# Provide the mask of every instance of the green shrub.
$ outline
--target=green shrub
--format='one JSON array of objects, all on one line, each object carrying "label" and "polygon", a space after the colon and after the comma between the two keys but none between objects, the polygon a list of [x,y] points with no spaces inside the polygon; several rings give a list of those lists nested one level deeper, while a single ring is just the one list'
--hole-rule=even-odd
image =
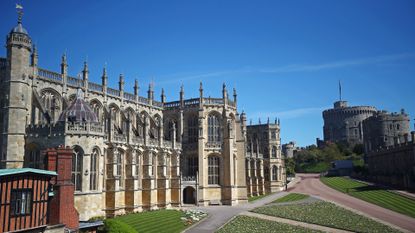
[{"label": "green shrub", "polygon": [[118,220],[112,219],[108,219],[104,221],[105,231],[108,233],[137,233],[137,231],[133,228],[125,223]]}]

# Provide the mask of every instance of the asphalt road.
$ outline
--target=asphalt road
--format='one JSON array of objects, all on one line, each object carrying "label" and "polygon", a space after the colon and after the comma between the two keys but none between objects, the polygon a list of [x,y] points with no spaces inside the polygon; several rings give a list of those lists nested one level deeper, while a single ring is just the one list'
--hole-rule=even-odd
[{"label": "asphalt road", "polygon": [[410,232],[415,232],[415,219],[378,206],[364,201],[350,196],[335,190],[323,184],[319,179],[319,174],[297,174],[301,179],[296,185],[288,190],[290,192],[302,193],[312,195],[327,200],[332,201],[339,204],[344,206],[358,211],[368,216],[370,216],[387,223],[397,226]]}]

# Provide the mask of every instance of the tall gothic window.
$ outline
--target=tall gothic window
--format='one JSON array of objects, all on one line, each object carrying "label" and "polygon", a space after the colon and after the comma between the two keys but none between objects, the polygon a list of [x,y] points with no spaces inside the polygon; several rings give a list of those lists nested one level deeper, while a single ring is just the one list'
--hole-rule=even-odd
[{"label": "tall gothic window", "polygon": [[213,114],[208,116],[208,141],[211,142],[220,142],[221,140],[221,125],[219,116]]},{"label": "tall gothic window", "polygon": [[264,168],[264,175],[265,181],[269,181],[270,179],[269,169],[266,165]]},{"label": "tall gothic window", "polygon": [[41,118],[43,123],[48,123],[48,120],[50,120],[50,122],[55,122],[58,118],[60,114],[60,107],[61,109],[60,102],[60,98],[58,94],[51,91],[43,91],[42,93],[41,100],[43,104],[46,111],[48,112],[50,119],[45,118],[43,114]]},{"label": "tall gothic window", "polygon": [[219,185],[219,171],[220,173],[219,166],[220,164],[219,157],[215,156],[210,156],[208,159],[208,184],[211,185]]},{"label": "tall gothic window", "polygon": [[277,134],[275,130],[271,131],[271,138],[274,140],[278,139],[277,138]]},{"label": "tall gothic window", "polygon": [[75,191],[82,191],[82,162],[84,153],[81,147],[76,146],[73,150],[72,163],[72,182],[75,186]]},{"label": "tall gothic window", "polygon": [[135,157],[136,155],[135,162],[135,171],[134,175],[137,176],[139,176],[140,166],[140,154],[136,152]]},{"label": "tall gothic window", "polygon": [[275,146],[273,146],[272,149],[272,157],[275,158],[277,157],[277,151],[276,153],[277,150]]},{"label": "tall gothic window", "polygon": [[272,181],[277,181],[278,175],[278,170],[277,166],[274,165],[272,168]]},{"label": "tall gothic window", "polygon": [[189,157],[185,160],[187,160],[187,176],[196,176],[196,174],[198,170],[198,157],[196,156],[191,156],[193,157]]},{"label": "tall gothic window", "polygon": [[[173,139],[173,134],[174,132],[173,127],[174,124],[176,128],[177,126],[177,122],[174,120],[170,120],[170,119],[165,123],[165,127],[164,138],[168,141],[174,140]],[[176,129],[176,140],[178,139],[177,136],[177,132],[178,132]]]},{"label": "tall gothic window", "polygon": [[102,116],[103,116],[102,112],[102,108],[100,103],[96,100],[92,100],[90,104],[91,108],[96,115],[99,122],[102,122],[104,120]]},{"label": "tall gothic window", "polygon": [[123,154],[124,156],[123,151],[121,151],[117,150],[116,157],[116,174],[119,178],[119,187],[123,187]]},{"label": "tall gothic window", "polygon": [[198,118],[195,116],[190,116],[187,121],[188,137],[188,141],[189,143],[193,143],[198,141]]},{"label": "tall gothic window", "polygon": [[97,190],[98,186],[98,179],[99,161],[99,153],[97,149],[94,149],[91,155],[90,166],[90,190]]}]

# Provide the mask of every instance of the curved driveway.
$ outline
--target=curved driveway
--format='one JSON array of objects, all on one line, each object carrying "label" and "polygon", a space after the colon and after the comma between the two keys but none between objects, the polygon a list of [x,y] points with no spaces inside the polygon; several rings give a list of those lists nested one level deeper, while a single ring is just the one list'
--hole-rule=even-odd
[{"label": "curved driveway", "polygon": [[380,220],[386,223],[390,223],[391,224],[412,232],[415,232],[415,219],[378,206],[353,197],[340,192],[333,189],[329,187],[322,183],[319,179],[319,174],[297,174],[297,176],[301,178],[300,182],[295,185],[294,187],[289,189],[289,192],[294,192],[307,194],[319,197],[326,200],[332,201],[339,204],[358,211],[362,213]]}]

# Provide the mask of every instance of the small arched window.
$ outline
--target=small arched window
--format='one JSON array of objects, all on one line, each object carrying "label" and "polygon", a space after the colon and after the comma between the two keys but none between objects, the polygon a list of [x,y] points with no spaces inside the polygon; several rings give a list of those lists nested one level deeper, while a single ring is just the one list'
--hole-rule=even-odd
[{"label": "small arched window", "polygon": [[273,146],[272,149],[272,157],[275,158],[277,157],[277,150],[275,146]]},{"label": "small arched window", "polygon": [[30,145],[26,152],[25,164],[24,166],[26,167],[38,169],[42,169],[42,160],[40,151],[37,146],[33,145]]},{"label": "small arched window", "polygon": [[220,118],[218,115],[212,114],[208,116],[208,142],[221,142],[221,127]]},{"label": "small arched window", "polygon": [[215,156],[210,156],[208,159],[208,184],[211,185],[219,185],[219,173],[220,171],[219,166],[220,164],[219,157]]},{"label": "small arched window", "polygon": [[83,158],[84,152],[82,148],[78,146],[77,146],[73,148],[72,165],[72,182],[75,186],[75,191],[82,191],[82,174]]},{"label": "small arched window", "polygon": [[278,170],[277,166],[274,165],[272,168],[272,181],[277,181],[278,179]]},{"label": "small arched window", "polygon": [[97,190],[98,188],[98,179],[99,161],[99,154],[98,149],[94,148],[91,154],[90,165],[90,190]]}]

